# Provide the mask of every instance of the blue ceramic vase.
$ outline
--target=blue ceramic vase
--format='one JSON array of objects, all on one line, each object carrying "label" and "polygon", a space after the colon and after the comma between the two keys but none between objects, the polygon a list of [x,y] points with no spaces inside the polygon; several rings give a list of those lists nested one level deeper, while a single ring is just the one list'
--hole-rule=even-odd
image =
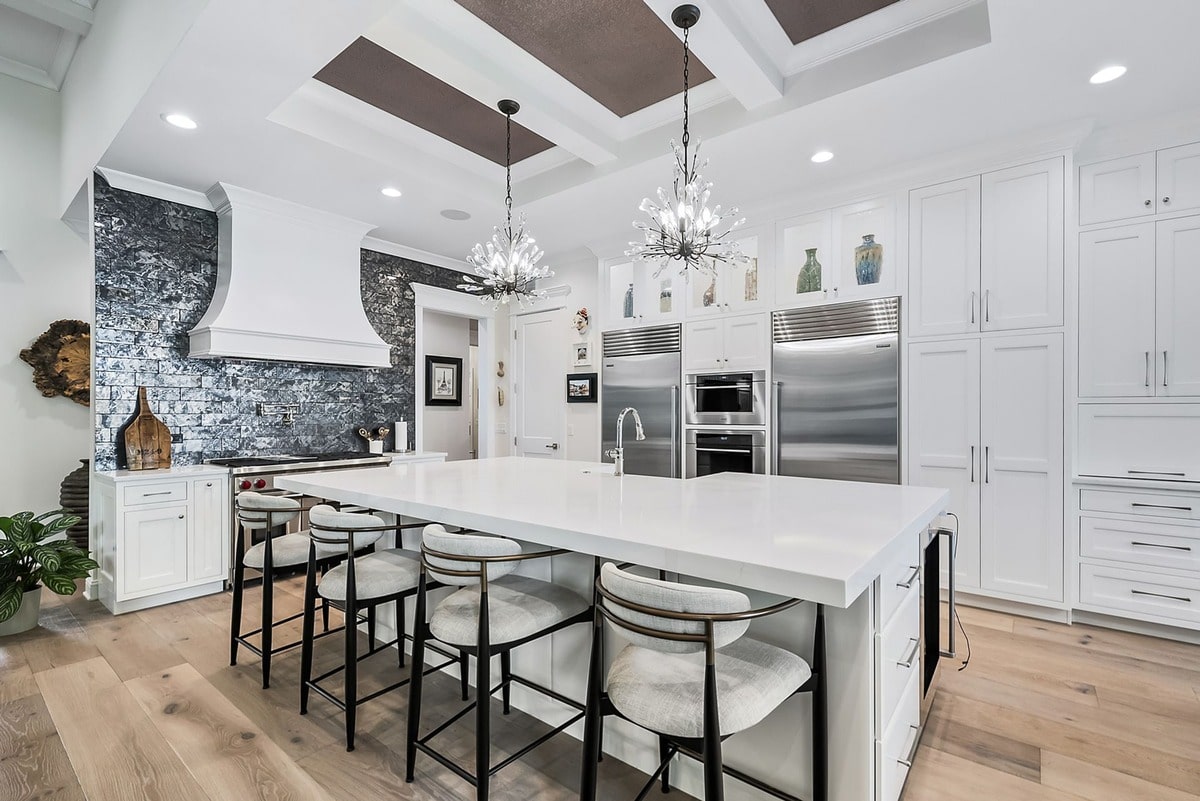
[{"label": "blue ceramic vase", "polygon": [[866,285],[879,283],[883,257],[883,245],[875,242],[873,234],[863,235],[863,243],[855,248],[855,262],[856,280],[859,285]]}]

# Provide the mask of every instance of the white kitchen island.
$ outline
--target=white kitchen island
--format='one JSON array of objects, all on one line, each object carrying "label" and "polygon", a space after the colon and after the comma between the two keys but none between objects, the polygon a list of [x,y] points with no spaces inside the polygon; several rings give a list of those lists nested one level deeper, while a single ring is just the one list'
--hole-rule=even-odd
[{"label": "white kitchen island", "polygon": [[[686,480],[611,474],[611,467],[578,462],[507,458],[280,476],[276,486],[398,515],[469,527],[575,553],[530,564],[536,574],[590,594],[593,556],[668,571],[689,579],[728,584],[752,591],[800,598],[826,605],[829,710],[830,798],[836,801],[895,801],[920,729],[920,555],[948,499],[947,490],[767,476],[724,474]],[[725,761],[801,797],[810,797],[809,700],[801,695],[788,701],[762,724],[727,741]],[[514,670],[582,700],[586,683],[588,631],[582,625],[514,651]],[[755,636],[810,657],[814,606],[809,604],[754,625]],[[605,751],[646,771],[656,764],[656,740],[622,720],[606,722]],[[513,703],[554,724],[566,719],[565,711],[533,694],[518,696],[514,687]],[[671,773],[680,789],[700,795],[700,767],[684,759]],[[730,778],[726,792],[730,799],[764,797]]]}]

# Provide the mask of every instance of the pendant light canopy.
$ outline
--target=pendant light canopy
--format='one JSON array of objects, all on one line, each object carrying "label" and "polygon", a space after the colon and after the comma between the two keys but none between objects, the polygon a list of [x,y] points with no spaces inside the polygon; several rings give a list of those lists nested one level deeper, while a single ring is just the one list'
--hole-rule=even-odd
[{"label": "pendant light canopy", "polygon": [[493,302],[496,307],[514,300],[522,306],[545,296],[546,291],[536,289],[535,284],[540,279],[552,277],[553,273],[549,268],[538,264],[544,254],[525,230],[525,220],[523,214],[514,232],[512,220],[511,155],[511,118],[521,108],[515,100],[500,100],[497,107],[506,117],[506,223],[504,228],[496,227],[490,242],[476,244],[466,260],[474,269],[475,276],[467,275],[458,288],[467,292],[479,293],[483,302]]},{"label": "pendant light canopy", "polygon": [[708,208],[712,185],[698,173],[708,162],[698,162],[699,144],[690,149],[689,115],[689,31],[698,21],[701,12],[696,5],[686,4],[676,8],[672,14],[672,22],[683,31],[683,128],[681,146],[672,140],[670,144],[674,158],[673,192],[669,196],[661,186],[657,192],[657,200],[647,197],[639,207],[651,220],[634,222],[634,227],[645,233],[642,242],[631,242],[626,254],[637,260],[654,264],[658,267],[653,274],[656,279],[671,263],[676,263],[685,280],[693,271],[716,277],[718,262],[730,264],[748,261],[738,243],[730,238],[733,231],[745,222],[744,217],[728,222],[739,214],[735,207],[723,213],[720,205]]}]

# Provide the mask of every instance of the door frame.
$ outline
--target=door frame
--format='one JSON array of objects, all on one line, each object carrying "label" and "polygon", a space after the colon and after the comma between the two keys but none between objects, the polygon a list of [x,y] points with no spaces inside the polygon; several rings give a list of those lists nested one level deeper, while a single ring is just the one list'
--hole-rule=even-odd
[{"label": "door frame", "polygon": [[[525,396],[524,388],[526,383],[522,374],[523,360],[519,359],[515,347],[512,355],[513,383],[514,388],[512,417],[513,455],[520,456],[522,452],[514,442],[524,435],[521,414]],[[510,334],[514,339],[523,318],[566,310],[567,303],[555,303],[551,300],[551,305],[510,312],[509,324]],[[563,441],[558,458],[566,459],[566,414],[564,409],[563,416]],[[569,288],[564,292],[555,293],[564,297],[569,294]],[[568,343],[567,338],[564,338],[564,348]]]},{"label": "door frame", "polygon": [[[414,344],[414,448],[419,453],[423,448],[423,429],[424,405],[422,394],[424,385],[423,332],[423,317],[426,310],[476,320],[478,324],[478,391],[481,399],[494,397],[496,384],[494,372],[485,366],[495,364],[496,348],[494,338],[496,327],[496,311],[479,300],[478,296],[413,282],[411,286],[415,299]],[[497,414],[491,403],[481,402],[478,414],[478,459],[493,457],[495,449],[495,426]]]}]

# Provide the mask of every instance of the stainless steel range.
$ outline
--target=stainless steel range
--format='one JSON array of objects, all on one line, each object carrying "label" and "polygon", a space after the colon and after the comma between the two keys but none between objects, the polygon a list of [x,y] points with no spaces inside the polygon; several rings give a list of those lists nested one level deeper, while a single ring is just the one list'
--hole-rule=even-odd
[{"label": "stainless steel range", "polygon": [[[292,494],[275,491],[274,480],[276,476],[287,473],[353,469],[386,466],[390,464],[391,456],[358,452],[335,452],[329,453],[302,455],[289,454],[222,458],[205,460],[207,464],[230,468],[232,501],[231,506],[231,530],[235,535],[231,539],[231,548],[236,548],[236,499],[239,493],[245,491],[261,491],[276,494]],[[307,527],[307,509],[316,504],[317,499],[302,500],[302,515],[292,526],[295,531]],[[248,549],[263,538],[263,532],[256,531],[245,539],[244,547]],[[243,555],[232,553],[230,581],[232,579],[232,567]]]}]

